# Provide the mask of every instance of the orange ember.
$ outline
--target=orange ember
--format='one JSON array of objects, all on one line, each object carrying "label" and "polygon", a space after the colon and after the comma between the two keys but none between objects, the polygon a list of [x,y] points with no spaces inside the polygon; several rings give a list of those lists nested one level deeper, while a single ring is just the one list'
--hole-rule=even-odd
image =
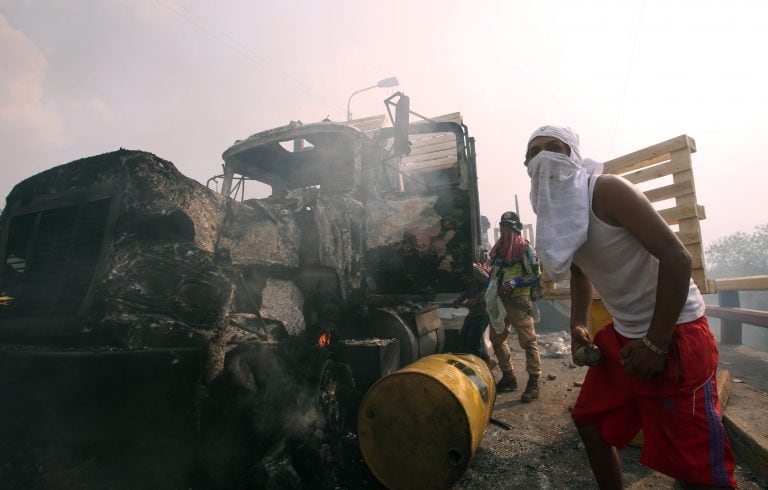
[{"label": "orange ember", "polygon": [[322,346],[321,347],[329,345],[331,340],[331,336],[330,332],[324,332],[319,336],[318,341],[318,346]]}]

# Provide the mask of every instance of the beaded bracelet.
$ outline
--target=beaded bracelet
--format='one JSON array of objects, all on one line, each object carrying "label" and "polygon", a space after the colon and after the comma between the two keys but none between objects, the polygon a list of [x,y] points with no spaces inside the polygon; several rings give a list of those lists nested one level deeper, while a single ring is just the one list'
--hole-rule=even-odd
[{"label": "beaded bracelet", "polygon": [[668,350],[665,350],[660,348],[651,342],[647,337],[648,336],[643,336],[641,339],[642,343],[650,350],[655,353],[659,355],[668,355]]}]

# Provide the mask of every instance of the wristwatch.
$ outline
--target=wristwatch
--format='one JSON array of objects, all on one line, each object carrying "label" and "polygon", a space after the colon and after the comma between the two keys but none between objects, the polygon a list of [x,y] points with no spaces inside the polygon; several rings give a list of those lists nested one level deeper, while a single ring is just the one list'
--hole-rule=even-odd
[{"label": "wristwatch", "polygon": [[668,355],[668,350],[663,349],[657,346],[650,341],[646,335],[641,338],[642,343],[650,350],[658,355],[662,355],[663,356]]}]

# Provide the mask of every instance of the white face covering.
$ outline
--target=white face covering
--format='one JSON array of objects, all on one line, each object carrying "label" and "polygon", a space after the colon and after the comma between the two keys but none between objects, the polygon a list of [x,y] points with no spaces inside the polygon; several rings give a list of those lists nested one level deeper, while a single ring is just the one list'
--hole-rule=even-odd
[{"label": "white face covering", "polygon": [[583,167],[578,147],[578,138],[570,129],[547,126],[539,129],[530,139],[540,136],[553,136],[568,144],[571,149],[571,156],[544,150],[531,159],[528,164],[528,172],[531,179],[530,199],[534,211],[537,215],[536,240],[536,248],[544,269],[550,280],[557,281],[566,277],[569,272],[572,258],[576,250],[586,241],[590,208],[588,188],[589,175],[602,172],[602,165],[588,159]]},{"label": "white face covering", "polygon": [[[558,153],[544,150],[530,160],[527,171],[532,180],[531,193],[531,202],[535,213],[539,214],[538,207],[540,200],[546,205],[550,196],[557,197],[561,192],[569,193],[574,180],[581,180],[586,173],[582,167],[574,163],[568,156]],[[554,202],[550,205],[557,205],[560,203]]]}]

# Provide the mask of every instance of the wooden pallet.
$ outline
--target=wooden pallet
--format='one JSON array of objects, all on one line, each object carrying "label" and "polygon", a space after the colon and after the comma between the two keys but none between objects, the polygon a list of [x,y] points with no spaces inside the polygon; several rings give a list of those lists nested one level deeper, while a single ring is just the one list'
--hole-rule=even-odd
[{"label": "wooden pallet", "polygon": [[[677,137],[608,161],[604,165],[604,173],[622,176],[639,187],[654,205],[664,219],[674,230],[691,255],[693,264],[692,277],[702,293],[707,294],[717,292],[714,281],[707,279],[701,235],[700,221],[706,218],[705,209],[697,200],[691,155],[696,151],[695,141],[685,134]],[[568,288],[558,288],[549,281],[545,290],[545,299],[568,299],[570,295]]]},{"label": "wooden pallet", "polygon": [[[428,134],[414,134],[409,136],[412,145],[410,155],[402,159],[400,167],[403,172],[410,174],[417,174],[423,172],[449,168],[457,164],[457,147],[454,133],[430,133]],[[357,119],[346,122],[346,124],[357,128],[367,134],[372,133],[380,129],[391,125],[389,119],[384,115],[385,114]],[[431,121],[463,123],[461,113],[456,112],[429,118]],[[419,119],[412,117],[411,124],[419,124]],[[385,145],[389,147],[392,143],[391,138]]]},{"label": "wooden pallet", "polygon": [[[410,154],[402,160],[401,166],[406,173],[412,173],[449,168],[457,164],[457,149],[456,138],[453,133],[431,133],[427,134],[416,134],[408,136],[412,144]],[[457,112],[431,118],[433,121],[462,123],[462,115]]]}]

